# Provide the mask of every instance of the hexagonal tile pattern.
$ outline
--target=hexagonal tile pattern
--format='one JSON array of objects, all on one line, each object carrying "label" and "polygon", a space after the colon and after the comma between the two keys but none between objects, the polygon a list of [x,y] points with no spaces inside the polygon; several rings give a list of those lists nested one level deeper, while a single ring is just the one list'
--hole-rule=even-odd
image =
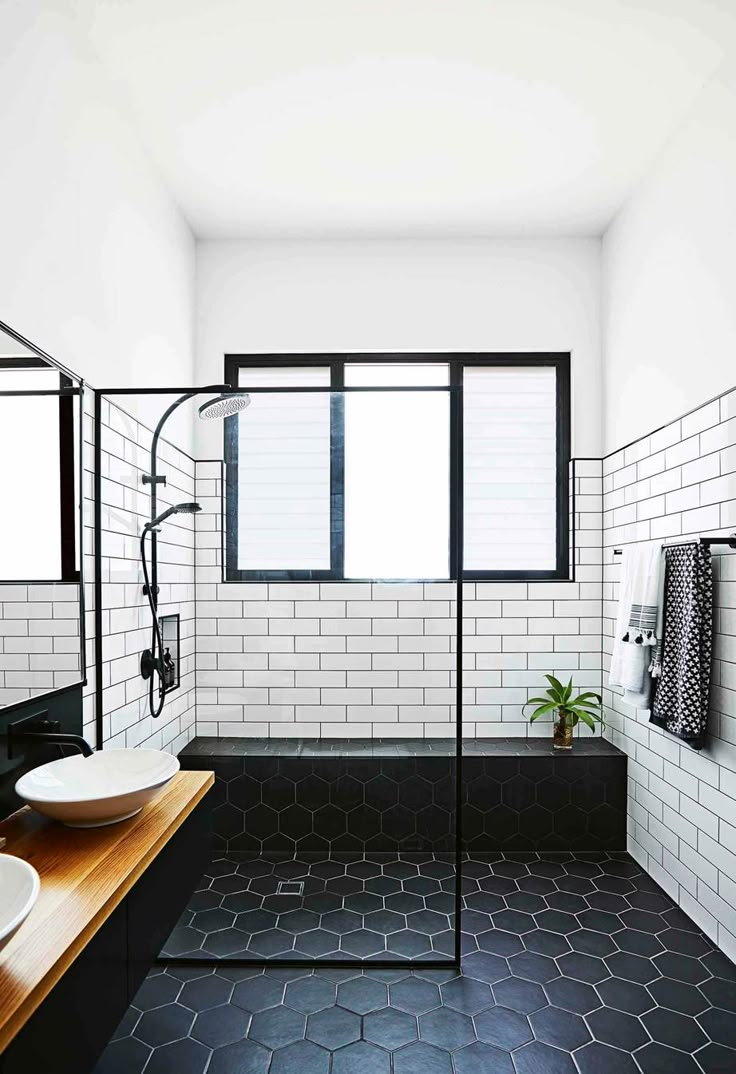
[{"label": "hexagonal tile pattern", "polygon": [[[381,957],[421,959],[450,951],[454,882],[452,863],[435,856],[355,853],[312,860],[215,860],[165,950],[196,959],[219,947],[220,961],[214,966],[171,965],[151,971],[98,1065],[94,1074],[291,1074],[472,1074],[487,1069],[502,1074],[715,1074],[736,1070],[736,968],[629,857],[623,854],[475,856],[465,863],[462,904],[467,915],[462,970],[421,969],[417,964],[389,971],[369,967],[378,943]],[[269,946],[305,958],[350,959],[350,946],[364,950],[365,966],[303,969],[227,964],[244,943],[246,958]],[[277,896],[279,880],[303,879],[304,896]]]}]

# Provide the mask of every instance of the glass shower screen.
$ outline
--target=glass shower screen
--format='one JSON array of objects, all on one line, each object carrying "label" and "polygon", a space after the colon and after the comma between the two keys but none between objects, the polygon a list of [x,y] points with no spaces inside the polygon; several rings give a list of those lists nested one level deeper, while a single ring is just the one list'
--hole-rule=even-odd
[{"label": "glass shower screen", "polygon": [[[242,832],[225,843],[193,901],[188,927],[208,929],[208,914],[220,932],[186,957],[206,957],[208,951],[238,962],[397,965],[451,965],[459,955],[458,710],[458,585],[451,566],[460,467],[450,451],[450,427],[458,397],[432,366],[385,366],[379,385],[372,370],[354,366],[336,391],[328,360],[323,367],[291,365],[241,368],[238,388],[251,393],[251,407],[226,423],[226,543],[229,582],[243,581],[242,680],[254,699],[244,705],[244,735],[228,756],[234,777],[225,791],[245,814]],[[208,891],[223,894],[214,913]]]}]

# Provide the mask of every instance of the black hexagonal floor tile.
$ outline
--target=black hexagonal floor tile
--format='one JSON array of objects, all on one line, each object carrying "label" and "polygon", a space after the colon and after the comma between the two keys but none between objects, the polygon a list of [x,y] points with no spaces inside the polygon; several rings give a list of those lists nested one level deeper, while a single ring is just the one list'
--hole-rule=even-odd
[{"label": "black hexagonal floor tile", "polygon": [[593,1041],[577,1051],[575,1055],[575,1061],[581,1074],[639,1074],[639,1069],[631,1054],[621,1050],[599,1042]]},{"label": "black hexagonal floor tile", "polygon": [[476,1039],[476,1035],[472,1018],[448,1007],[442,1007],[419,1017],[419,1033],[421,1040],[429,1043],[447,1051],[453,1051],[471,1043]]},{"label": "black hexagonal floor tile", "polygon": [[[206,1074],[266,1074],[271,1062],[272,1054],[269,1050],[253,1041],[246,1039],[214,1050]],[[180,1074],[177,1070],[171,1074]]]},{"label": "black hexagonal floor tile", "polygon": [[656,1042],[651,1042],[639,1050],[636,1055],[637,1062],[643,1074],[701,1074],[701,1068],[694,1058],[686,1053],[675,1050]]},{"label": "black hexagonal floor tile", "polygon": [[723,1011],[717,1008],[710,1008],[709,1010],[698,1016],[697,1020],[712,1042],[720,1044],[732,1049],[736,1049],[736,1018],[729,1012]]},{"label": "black hexagonal floor tile", "polygon": [[494,1004],[494,995],[489,984],[464,976],[459,976],[441,986],[442,1001],[445,1006],[467,1015],[474,1016]]},{"label": "black hexagonal floor tile", "polygon": [[308,1040],[296,1042],[274,1052],[268,1074],[291,1074],[298,1069],[302,1074],[328,1074],[330,1067],[330,1051]]},{"label": "black hexagonal floor tile", "polygon": [[[215,974],[190,981],[183,985],[179,994],[179,1002],[194,1011],[200,1012],[229,1002],[233,989],[233,985]],[[139,1006],[140,996],[140,991],[135,1001]],[[166,974],[164,980],[172,980]],[[158,978],[149,978],[149,980],[157,980]]]},{"label": "black hexagonal floor tile", "polygon": [[235,983],[233,990],[231,1002],[245,1010],[253,1012],[278,1005],[282,1002],[284,991],[284,984],[270,977],[258,976]]},{"label": "black hexagonal floor tile", "polygon": [[145,1069],[147,1073],[158,1074],[171,1074],[175,1072],[179,1074],[202,1074],[205,1070],[211,1055],[210,1050],[199,1042],[190,1038],[180,1040],[155,1048]]},{"label": "black hexagonal floor tile", "polygon": [[465,975],[489,985],[508,977],[510,970],[508,961],[500,956],[481,950],[467,955],[463,960],[463,971]]},{"label": "black hexagonal floor tile", "polygon": [[118,1039],[113,1039],[106,1049],[100,1061],[95,1069],[95,1074],[141,1074],[153,1053],[151,1047],[130,1036],[125,1036]]},{"label": "black hexagonal floor tile", "polygon": [[652,1008],[656,1003],[651,991],[654,986],[650,986],[649,990],[642,985],[614,977],[610,977],[595,986],[602,1003],[607,1006],[634,1015],[639,1015]]},{"label": "black hexagonal floor tile", "polygon": [[397,1049],[418,1039],[417,1021],[413,1015],[392,1008],[387,1007],[366,1015],[363,1021],[363,1036],[365,1040],[389,1050]]},{"label": "black hexagonal floor tile", "polygon": [[570,951],[572,947],[567,937],[561,934],[540,929],[526,934],[522,938],[526,950],[556,958]]},{"label": "black hexagonal floor tile", "polygon": [[492,987],[493,994],[497,1004],[523,1014],[529,1014],[547,1005],[548,1001],[543,988],[539,985],[521,978],[510,977],[495,983]]},{"label": "black hexagonal floor tile", "polygon": [[[175,1002],[182,987],[180,983],[168,975],[160,973],[150,976],[144,981],[136,994],[134,1002],[137,1009],[141,1011],[145,1011],[171,1003]],[[183,1004],[191,1007],[190,1003]]]},{"label": "black hexagonal floor tile", "polygon": [[392,1007],[414,1015],[419,1015],[439,1007],[442,1001],[439,985],[429,981],[424,980],[419,977],[410,977],[395,984],[391,984],[389,988],[390,1003]]},{"label": "black hexagonal floor tile", "polygon": [[600,1008],[587,1016],[586,1020],[591,1033],[595,1040],[632,1052],[646,1044],[650,1038],[637,1017],[609,1008]]},{"label": "black hexagonal floor tile", "polygon": [[452,1060],[449,1053],[426,1043],[421,1041],[405,1047],[393,1053],[394,1069],[395,1074],[452,1074]]},{"label": "black hexagonal floor tile", "polygon": [[169,1003],[144,1013],[138,1022],[135,1031],[135,1037],[153,1048],[187,1037],[194,1021],[194,1014],[176,1003]]},{"label": "black hexagonal floor tile", "polygon": [[[560,971],[554,959],[544,955],[537,954],[532,952],[525,951],[508,958],[508,964],[509,968],[514,976],[519,976],[537,983],[543,984],[552,980],[559,975]],[[569,959],[573,955],[567,955],[562,957]]]},{"label": "black hexagonal floor tile", "polygon": [[345,1046],[360,1039],[361,1033],[361,1021],[357,1015],[340,1007],[333,1006],[309,1016],[307,1020],[306,1036],[308,1040],[320,1045],[324,1048],[332,1050]]},{"label": "black hexagonal floor tile", "polygon": [[558,1007],[549,1006],[531,1014],[529,1018],[535,1038],[545,1043],[564,1050],[573,1051],[589,1042],[592,1038],[583,1020],[579,1015]]},{"label": "black hexagonal floor tile", "polygon": [[540,1070],[546,1074],[577,1074],[577,1070],[571,1056],[566,1052],[539,1041],[533,1041],[514,1053],[514,1061],[518,1074],[537,1074]]},{"label": "black hexagonal floor tile", "polygon": [[295,1042],[304,1038],[306,1023],[306,1018],[301,1014],[286,1007],[278,1006],[254,1013],[249,1030],[249,1038],[273,1050]]},{"label": "black hexagonal floor tile", "polygon": [[689,1016],[660,1007],[655,1008],[641,1016],[641,1020],[653,1040],[683,1051],[694,1052],[707,1043],[708,1039],[703,1031],[695,1020]]},{"label": "black hexagonal floor tile", "polygon": [[[356,1074],[472,1074],[487,1069],[497,1074],[728,1074],[736,1070],[736,968],[632,860],[622,855],[497,855],[468,861],[463,884],[466,929],[462,970],[372,970],[349,964],[356,958],[399,957],[418,959],[453,953],[454,866],[439,857],[379,852],[317,858],[215,862],[167,943],[166,951],[220,956],[215,968],[174,965],[149,975],[94,1074],[173,1074]],[[272,957],[348,959],[345,969],[312,970],[269,967]],[[279,880],[303,879],[303,895],[277,895]],[[263,959],[267,970],[234,966],[227,959],[244,955]]]},{"label": "black hexagonal floor tile", "polygon": [[503,1050],[512,1050],[533,1039],[533,1035],[528,1018],[524,1015],[503,1007],[497,1006],[483,1012],[474,1020],[476,1032],[478,1039]]},{"label": "black hexagonal floor tile", "polygon": [[284,999],[285,1004],[297,1011],[304,1014],[311,1014],[333,1005],[336,997],[336,988],[334,984],[322,978],[314,976],[309,976],[287,983]]},{"label": "black hexagonal floor tile", "polygon": [[488,1072],[494,1074],[515,1074],[513,1063],[510,1053],[498,1049],[483,1042],[476,1041],[454,1053],[452,1058],[456,1074],[480,1074],[480,1072]]},{"label": "black hexagonal floor tile", "polygon": [[246,1036],[250,1018],[248,1013],[235,1005],[225,1004],[207,1009],[196,1016],[190,1035],[212,1049],[238,1041]]},{"label": "black hexagonal floor tile", "polygon": [[387,986],[382,982],[365,977],[359,977],[338,985],[337,994],[337,1002],[346,1009],[360,1015],[365,1015],[386,1006],[388,1002],[388,993]]},{"label": "black hexagonal floor tile", "polygon": [[390,1074],[391,1066],[391,1058],[389,1052],[374,1044],[363,1040],[339,1049],[332,1054],[332,1074],[377,1074]]},{"label": "black hexagonal floor tile", "polygon": [[545,985],[545,989],[550,1003],[555,1006],[579,1015],[585,1015],[601,1006],[601,1000],[594,987],[586,983],[563,977],[559,977]]}]

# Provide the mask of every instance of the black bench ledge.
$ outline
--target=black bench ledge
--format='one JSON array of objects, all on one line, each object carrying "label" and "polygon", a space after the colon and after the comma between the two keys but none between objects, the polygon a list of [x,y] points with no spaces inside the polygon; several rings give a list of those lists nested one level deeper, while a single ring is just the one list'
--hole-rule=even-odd
[{"label": "black bench ledge", "polygon": [[[267,739],[228,737],[196,737],[179,754],[180,759],[210,757],[277,757],[348,758],[453,757],[457,754],[455,739],[348,739],[301,739],[297,738]],[[493,757],[498,755],[524,757],[542,756],[565,757],[625,757],[622,751],[602,737],[585,734],[577,737],[572,751],[554,751],[550,737],[522,738],[518,737],[463,739],[463,757]]]},{"label": "black bench ledge", "polygon": [[[251,855],[356,852],[452,852],[455,846],[457,796],[455,741],[451,739],[344,740],[197,738],[179,754],[183,768],[215,770],[213,823],[216,849],[222,854]],[[572,751],[553,751],[551,737],[465,740],[463,747],[461,798],[463,845],[473,853],[503,851],[558,851],[571,852],[618,851],[626,848],[627,755],[601,737],[581,736]]]}]

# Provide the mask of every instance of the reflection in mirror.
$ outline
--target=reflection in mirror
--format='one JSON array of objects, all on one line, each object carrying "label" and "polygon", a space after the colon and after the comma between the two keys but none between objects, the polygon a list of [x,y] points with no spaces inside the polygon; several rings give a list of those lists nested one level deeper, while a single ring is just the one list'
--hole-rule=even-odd
[{"label": "reflection in mirror", "polygon": [[0,527],[0,708],[77,683],[83,679],[80,585],[79,489],[81,383],[9,331],[0,330],[0,496],[3,523]]}]

